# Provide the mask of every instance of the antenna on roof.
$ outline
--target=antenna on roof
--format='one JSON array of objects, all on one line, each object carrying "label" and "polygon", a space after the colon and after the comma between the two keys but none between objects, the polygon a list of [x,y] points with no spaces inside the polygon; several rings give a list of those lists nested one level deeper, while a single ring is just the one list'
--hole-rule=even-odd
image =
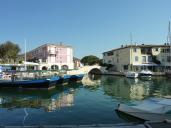
[{"label": "antenna on roof", "polygon": [[130,33],[130,41],[132,47],[132,33]]}]

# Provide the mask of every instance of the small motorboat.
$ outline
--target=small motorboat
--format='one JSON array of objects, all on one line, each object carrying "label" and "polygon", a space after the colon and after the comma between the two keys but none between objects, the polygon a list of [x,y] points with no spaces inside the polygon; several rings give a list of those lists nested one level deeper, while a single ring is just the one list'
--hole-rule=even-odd
[{"label": "small motorboat", "polygon": [[159,121],[170,120],[171,118],[171,99],[159,98],[150,98],[152,99],[145,100],[138,104],[127,105],[125,104],[118,104],[118,108],[116,110],[120,112],[122,112],[129,115],[143,120],[154,121]]},{"label": "small motorboat", "polygon": [[138,73],[133,71],[129,71],[125,73],[125,76],[128,78],[137,78],[138,77]]},{"label": "small motorboat", "polygon": [[79,74],[75,75],[71,75],[70,78],[70,82],[77,82],[81,81],[84,76],[84,74]]},{"label": "small motorboat", "polygon": [[147,70],[143,70],[139,73],[140,77],[151,78],[153,74],[151,71]]}]

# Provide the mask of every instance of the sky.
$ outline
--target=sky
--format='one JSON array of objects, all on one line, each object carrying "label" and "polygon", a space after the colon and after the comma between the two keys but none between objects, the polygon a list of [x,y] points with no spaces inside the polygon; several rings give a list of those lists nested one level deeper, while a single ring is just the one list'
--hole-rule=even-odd
[{"label": "sky", "polygon": [[56,43],[63,42],[63,44],[70,45],[73,47],[75,57],[81,58],[87,55],[95,55],[102,58],[102,53],[109,50],[120,47],[122,45],[130,44],[130,33],[132,33],[132,37],[133,43],[142,44],[164,44],[166,41],[168,30],[168,23],[171,18],[171,0],[0,0],[0,42],[11,41],[18,44],[24,53],[24,38],[27,42],[27,51],[28,51],[46,43]]}]

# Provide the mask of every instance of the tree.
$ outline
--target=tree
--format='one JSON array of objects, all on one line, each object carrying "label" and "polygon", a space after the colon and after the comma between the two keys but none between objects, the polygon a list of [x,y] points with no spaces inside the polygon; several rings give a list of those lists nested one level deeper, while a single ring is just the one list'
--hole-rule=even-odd
[{"label": "tree", "polygon": [[157,58],[156,56],[152,56],[152,61],[157,64],[161,64],[161,63]]},{"label": "tree", "polygon": [[8,63],[13,61],[14,63],[16,61],[19,51],[20,53],[20,49],[18,45],[19,44],[15,44],[9,41],[6,42],[0,45],[0,58],[2,61],[2,62],[6,63],[7,62]]},{"label": "tree", "polygon": [[85,65],[90,65],[99,64],[100,59],[98,57],[91,55],[87,56],[86,56],[81,59],[81,63],[83,63]]}]

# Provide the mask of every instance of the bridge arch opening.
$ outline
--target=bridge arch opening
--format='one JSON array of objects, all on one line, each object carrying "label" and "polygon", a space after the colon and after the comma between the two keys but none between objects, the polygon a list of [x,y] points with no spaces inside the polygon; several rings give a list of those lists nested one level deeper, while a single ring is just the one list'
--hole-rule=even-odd
[{"label": "bridge arch opening", "polygon": [[96,68],[91,69],[88,73],[90,76],[91,74],[100,75],[102,73],[100,69]]}]

